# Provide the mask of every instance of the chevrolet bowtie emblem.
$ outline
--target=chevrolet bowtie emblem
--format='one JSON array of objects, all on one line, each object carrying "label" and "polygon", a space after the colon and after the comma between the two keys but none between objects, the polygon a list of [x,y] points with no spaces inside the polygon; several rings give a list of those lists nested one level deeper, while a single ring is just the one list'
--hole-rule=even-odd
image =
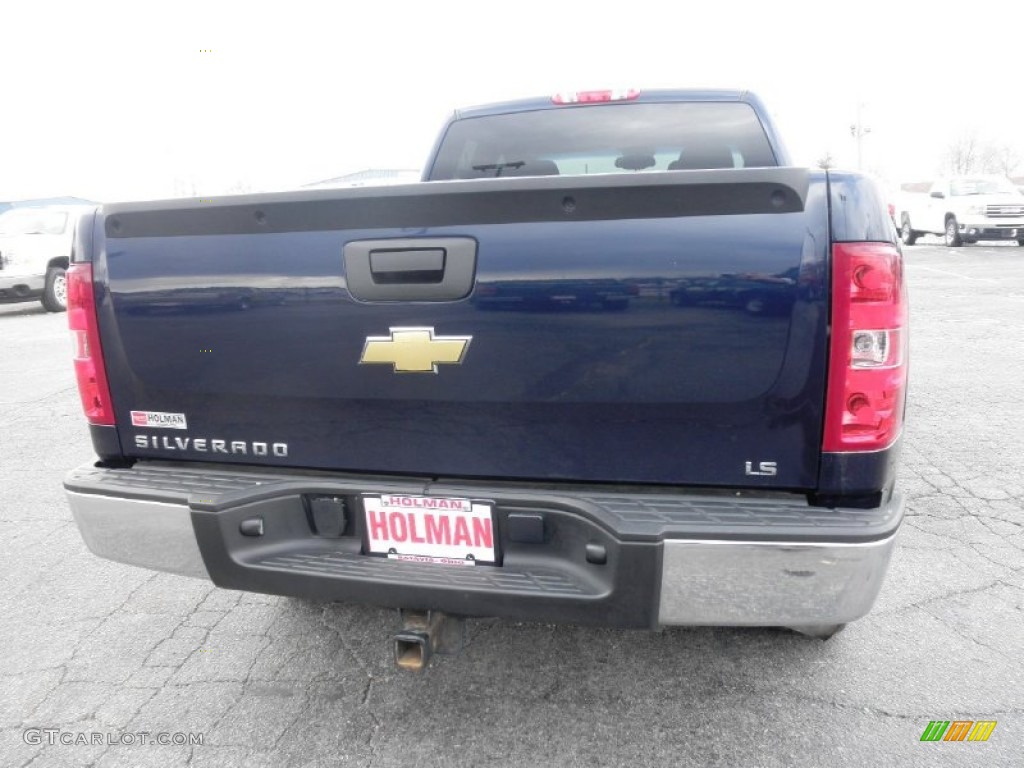
[{"label": "chevrolet bowtie emblem", "polygon": [[419,327],[409,328],[391,327],[389,337],[367,337],[360,360],[360,364],[371,363],[381,363],[392,364],[394,372],[438,373],[437,364],[461,364],[472,337],[468,336],[434,336],[434,329]]}]

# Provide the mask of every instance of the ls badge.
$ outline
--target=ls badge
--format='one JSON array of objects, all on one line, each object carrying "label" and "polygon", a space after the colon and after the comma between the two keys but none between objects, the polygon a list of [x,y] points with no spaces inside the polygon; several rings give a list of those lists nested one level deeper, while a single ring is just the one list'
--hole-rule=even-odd
[{"label": "ls badge", "polygon": [[461,364],[472,337],[468,336],[435,336],[433,327],[391,327],[389,337],[367,337],[359,364],[379,363],[392,365],[395,373],[438,373],[437,364]]}]

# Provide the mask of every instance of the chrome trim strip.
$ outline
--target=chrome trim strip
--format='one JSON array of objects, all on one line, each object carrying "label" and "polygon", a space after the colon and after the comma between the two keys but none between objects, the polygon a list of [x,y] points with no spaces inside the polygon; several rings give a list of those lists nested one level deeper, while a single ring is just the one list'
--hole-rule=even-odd
[{"label": "chrome trim strip", "polygon": [[885,539],[868,543],[850,544],[671,540],[664,542],[663,566],[659,613],[659,625],[778,626],[843,624],[864,616],[871,608],[882,585],[897,533]]},{"label": "chrome trim strip", "polygon": [[192,525],[189,507],[185,505],[66,491],[67,499],[83,539],[91,551],[98,556],[126,564],[187,576],[208,579],[209,575],[202,559]]}]

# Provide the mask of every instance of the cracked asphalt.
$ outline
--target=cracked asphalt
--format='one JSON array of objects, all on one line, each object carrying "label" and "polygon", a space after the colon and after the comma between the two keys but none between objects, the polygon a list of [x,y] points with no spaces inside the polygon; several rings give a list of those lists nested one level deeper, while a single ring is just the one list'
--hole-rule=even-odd
[{"label": "cracked asphalt", "polygon": [[[899,482],[909,498],[908,516],[876,610],[826,643],[778,630],[691,629],[644,633],[484,620],[470,622],[470,646],[458,657],[441,657],[421,676],[395,670],[388,639],[397,621],[390,611],[230,592],[200,581],[149,572],[97,559],[83,545],[62,494],[61,479],[66,470],[93,458],[72,375],[65,318],[25,304],[0,309],[0,766],[183,766],[650,765],[793,766],[870,765],[1021,766],[1024,724],[1024,248],[918,246],[906,248],[913,323],[909,418]],[[935,719],[998,720],[986,743],[920,743],[922,730]],[[144,733],[202,733],[203,745],[99,743],[48,744],[33,728],[116,740]]]}]

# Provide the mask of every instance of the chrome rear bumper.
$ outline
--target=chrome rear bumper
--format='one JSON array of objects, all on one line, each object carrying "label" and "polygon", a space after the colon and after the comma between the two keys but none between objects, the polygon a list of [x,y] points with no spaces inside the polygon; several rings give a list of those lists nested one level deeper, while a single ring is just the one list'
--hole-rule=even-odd
[{"label": "chrome rear bumper", "polygon": [[665,541],[658,622],[666,625],[798,626],[844,624],[862,617],[870,610],[882,585],[896,538],[895,534],[880,541],[851,544],[836,544],[767,542]]},{"label": "chrome rear bumper", "polygon": [[[86,544],[98,556],[135,566],[212,580],[221,586],[260,592],[440,610],[459,615],[481,615],[614,626],[658,626],[691,625],[804,627],[842,625],[868,613],[881,588],[904,510],[903,497],[895,493],[885,507],[874,511],[852,510],[805,510],[806,520],[819,520],[818,525],[775,522],[801,508],[792,501],[730,500],[727,506],[736,516],[753,509],[750,524],[722,523],[723,497],[680,495],[553,494],[500,488],[431,485],[430,493],[493,498],[497,509],[536,509],[547,515],[548,539],[564,539],[557,548],[549,541],[533,547],[506,543],[504,567],[451,568],[403,563],[362,555],[358,527],[351,537],[326,540],[307,532],[301,497],[306,491],[325,492],[333,483],[341,495],[360,488],[375,492],[425,492],[422,483],[364,478],[258,474],[225,470],[179,469],[98,470],[90,466],[71,472],[65,483],[68,501]],[[268,542],[238,535],[239,521],[258,512],[267,518]],[[610,552],[606,563],[595,564],[584,556],[584,543],[601,540]],[[653,523],[656,509],[669,522]],[[285,533],[273,539],[274,526]]]},{"label": "chrome rear bumper", "polygon": [[132,498],[79,493],[67,491],[67,498],[76,523],[87,546],[97,556],[130,565],[181,575],[209,579],[196,539],[187,505]]}]

